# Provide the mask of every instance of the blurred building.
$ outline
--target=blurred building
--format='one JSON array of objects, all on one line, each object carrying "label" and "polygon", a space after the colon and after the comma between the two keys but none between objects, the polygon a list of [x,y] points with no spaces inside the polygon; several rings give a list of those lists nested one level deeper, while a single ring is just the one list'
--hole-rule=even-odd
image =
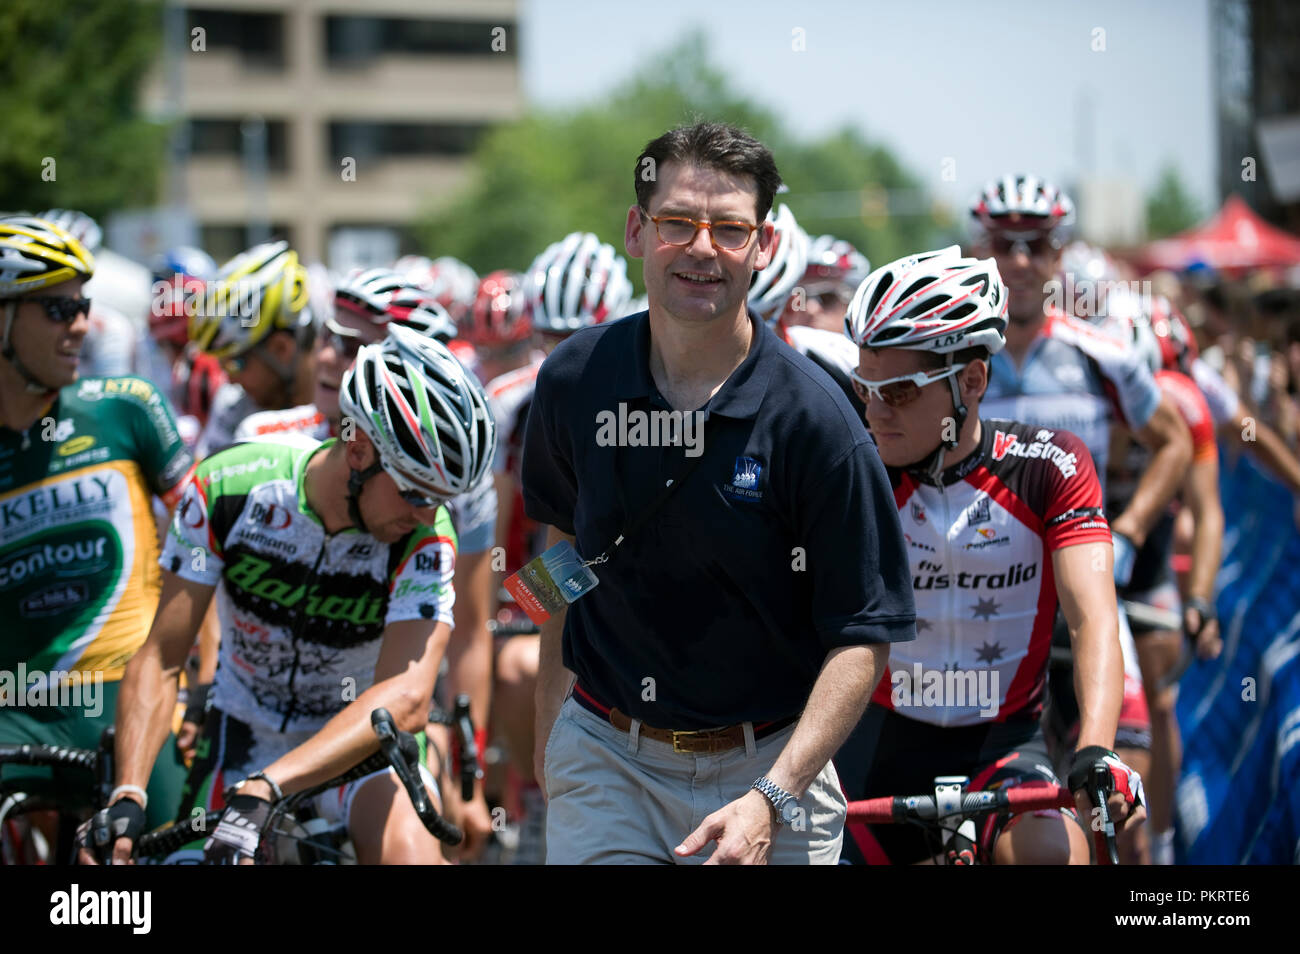
[{"label": "blurred building", "polygon": [[177,0],[169,4],[165,55],[143,90],[144,105],[152,114],[181,119],[170,168],[167,205],[192,214],[200,243],[219,260],[269,235],[288,238],[308,260],[323,260],[336,267],[376,263],[416,249],[409,227],[417,215],[451,194],[466,176],[465,158],[486,129],[522,114],[516,0]]},{"label": "blurred building", "polygon": [[1237,193],[1265,217],[1293,231],[1300,231],[1300,5],[1293,0],[1213,0],[1211,32],[1214,45],[1214,77],[1219,140],[1219,197]]}]

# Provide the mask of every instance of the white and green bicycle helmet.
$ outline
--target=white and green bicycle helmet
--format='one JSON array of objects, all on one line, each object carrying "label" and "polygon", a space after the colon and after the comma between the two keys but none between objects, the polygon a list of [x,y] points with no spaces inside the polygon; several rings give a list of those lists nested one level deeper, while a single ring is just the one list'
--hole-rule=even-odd
[{"label": "white and green bicycle helmet", "polygon": [[365,472],[354,472],[349,483],[349,498],[359,496],[361,485],[381,467],[393,478],[402,492],[447,500],[469,491],[490,471],[496,447],[495,423],[481,386],[444,345],[411,329],[394,323],[383,341],[362,347],[342,382],[339,402],[344,421],[351,419],[367,435],[378,453],[379,461]]}]

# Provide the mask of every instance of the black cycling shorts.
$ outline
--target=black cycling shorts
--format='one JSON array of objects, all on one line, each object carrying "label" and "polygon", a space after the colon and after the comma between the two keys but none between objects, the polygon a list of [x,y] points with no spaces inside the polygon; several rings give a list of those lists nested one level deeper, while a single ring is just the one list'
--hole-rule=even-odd
[{"label": "black cycling shorts", "polygon": [[[997,788],[1024,781],[1044,781],[1057,785],[1062,784],[1053,771],[1040,725],[1035,719],[943,728],[915,720],[872,704],[833,760],[846,796],[851,801],[874,797],[933,794],[935,776],[966,775],[971,791]],[[840,863],[859,864],[914,864],[941,852],[938,837],[911,823],[887,825],[847,825]],[[978,841],[987,851],[1010,819],[991,815],[980,827]]]}]

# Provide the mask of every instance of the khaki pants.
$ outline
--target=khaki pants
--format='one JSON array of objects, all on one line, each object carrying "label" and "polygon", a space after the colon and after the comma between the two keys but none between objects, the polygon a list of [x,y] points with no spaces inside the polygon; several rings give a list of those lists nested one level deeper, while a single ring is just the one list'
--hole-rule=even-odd
[{"label": "khaki pants", "polygon": [[[740,748],[713,755],[675,754],[671,745],[639,737],[639,722],[625,734],[568,698],[545,744],[545,785],[547,796],[547,864],[695,864],[705,862],[717,843],[706,845],[698,855],[680,860],[672,850],[710,814],[745,794],[754,780],[768,773],[794,730],[794,725]],[[829,762],[799,801],[805,813],[802,825],[777,827],[773,836],[772,864],[837,864],[842,842],[846,805],[834,768]]]}]

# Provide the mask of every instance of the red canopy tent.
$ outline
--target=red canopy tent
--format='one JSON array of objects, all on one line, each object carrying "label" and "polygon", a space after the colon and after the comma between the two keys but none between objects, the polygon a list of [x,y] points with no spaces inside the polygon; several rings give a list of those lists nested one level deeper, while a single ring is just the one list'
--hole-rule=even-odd
[{"label": "red canopy tent", "polygon": [[1135,257],[1135,264],[1144,271],[1159,269],[1181,270],[1197,263],[1227,271],[1263,268],[1283,268],[1300,264],[1300,238],[1278,228],[1261,218],[1238,196],[1231,194],[1217,214],[1206,223],[1171,237],[1153,242],[1142,248]]}]

